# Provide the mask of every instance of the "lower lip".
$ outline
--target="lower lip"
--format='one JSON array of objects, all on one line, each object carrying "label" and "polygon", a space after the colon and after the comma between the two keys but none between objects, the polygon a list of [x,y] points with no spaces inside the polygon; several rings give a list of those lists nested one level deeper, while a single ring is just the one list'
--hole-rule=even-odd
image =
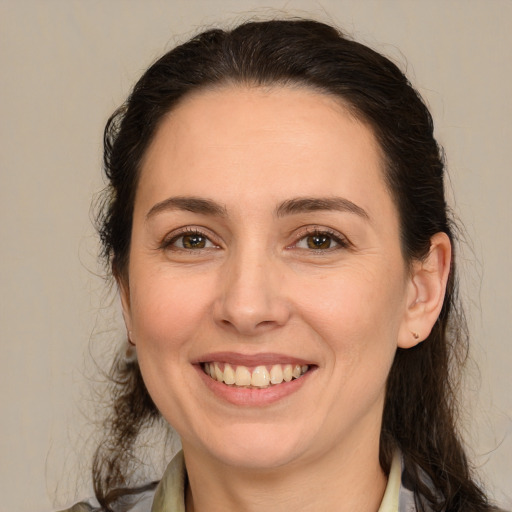
[{"label": "lower lip", "polygon": [[195,365],[200,377],[207,387],[218,397],[225,401],[238,406],[259,407],[272,404],[281,400],[291,395],[299,390],[306,382],[315,371],[311,369],[300,377],[289,382],[285,382],[265,388],[246,388],[226,385],[213,379],[205,373],[200,365]]}]

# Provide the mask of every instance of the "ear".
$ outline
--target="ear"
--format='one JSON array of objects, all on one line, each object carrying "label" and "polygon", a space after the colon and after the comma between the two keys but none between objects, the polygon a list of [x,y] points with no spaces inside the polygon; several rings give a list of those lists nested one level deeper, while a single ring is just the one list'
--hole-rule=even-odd
[{"label": "ear", "polygon": [[134,344],[131,333],[132,333],[131,307],[129,285],[127,279],[120,278],[116,278],[117,283],[122,307],[122,312],[125,325],[127,332],[128,339],[130,343]]},{"label": "ear", "polygon": [[434,235],[431,239],[429,252],[426,257],[413,263],[411,274],[409,278],[405,316],[399,331],[398,344],[399,348],[411,348],[426,339],[430,333],[442,309],[451,263],[451,245],[448,234],[441,232]]}]

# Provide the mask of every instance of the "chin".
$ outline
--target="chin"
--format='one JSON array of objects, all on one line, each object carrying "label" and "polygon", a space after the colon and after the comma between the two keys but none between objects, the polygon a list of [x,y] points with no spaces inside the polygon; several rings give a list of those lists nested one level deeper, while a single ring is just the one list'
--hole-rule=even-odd
[{"label": "chin", "polygon": [[267,470],[277,468],[291,463],[301,457],[304,447],[299,436],[284,432],[273,425],[262,425],[253,426],[241,425],[234,431],[229,428],[229,434],[223,436],[215,442],[209,445],[207,449],[213,457],[219,460],[224,464],[232,467],[245,468],[251,470]]}]

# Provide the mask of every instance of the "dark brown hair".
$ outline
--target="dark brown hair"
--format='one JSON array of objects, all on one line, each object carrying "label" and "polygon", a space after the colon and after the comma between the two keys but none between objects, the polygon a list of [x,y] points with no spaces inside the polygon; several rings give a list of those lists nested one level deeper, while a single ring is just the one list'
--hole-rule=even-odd
[{"label": "dark brown hair", "polygon": [[[387,185],[399,211],[402,250],[406,263],[425,257],[429,252],[431,236],[445,231],[453,242],[453,229],[444,195],[444,164],[442,152],[434,138],[432,118],[422,99],[396,65],[375,51],[346,37],[333,27],[311,20],[276,20],[245,23],[230,31],[209,30],[168,52],[149,68],[135,86],[128,100],[110,118],[105,129],[104,167],[109,181],[98,216],[104,258],[118,279],[126,279],[134,202],[142,159],[163,117],[191,92],[229,84],[256,86],[285,85],[309,87],[341,99],[354,115],[372,128],[384,155]],[[389,469],[392,452],[397,447],[402,451],[407,471],[407,484],[415,493],[419,510],[424,510],[420,495],[434,511],[481,511],[490,509],[484,494],[474,480],[456,428],[458,375],[466,357],[468,342],[464,317],[458,303],[453,262],[442,311],[428,339],[412,349],[398,350],[388,379],[380,444],[380,462],[385,471]],[[128,476],[135,461],[130,458],[141,431],[160,417],[147,392],[136,362],[126,363],[118,359],[112,369],[112,413],[107,421],[105,439],[96,453],[93,470],[96,496],[107,512],[122,489],[134,487]]]}]

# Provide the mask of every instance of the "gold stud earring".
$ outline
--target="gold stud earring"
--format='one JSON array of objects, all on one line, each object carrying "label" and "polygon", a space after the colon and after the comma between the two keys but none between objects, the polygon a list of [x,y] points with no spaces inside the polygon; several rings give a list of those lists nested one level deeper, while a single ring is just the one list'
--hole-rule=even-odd
[{"label": "gold stud earring", "polygon": [[134,345],[129,342],[125,344],[124,351],[124,360],[126,364],[130,364],[136,362],[137,360],[137,353],[135,345]]},{"label": "gold stud earring", "polygon": [[127,341],[124,348],[125,352],[125,356],[124,359],[126,364],[131,364],[137,361],[137,353],[135,344],[132,340],[132,331],[130,330],[127,334]]},{"label": "gold stud earring", "polygon": [[419,333],[412,331],[411,332],[411,333],[415,340],[418,340],[420,336],[419,337]]}]

